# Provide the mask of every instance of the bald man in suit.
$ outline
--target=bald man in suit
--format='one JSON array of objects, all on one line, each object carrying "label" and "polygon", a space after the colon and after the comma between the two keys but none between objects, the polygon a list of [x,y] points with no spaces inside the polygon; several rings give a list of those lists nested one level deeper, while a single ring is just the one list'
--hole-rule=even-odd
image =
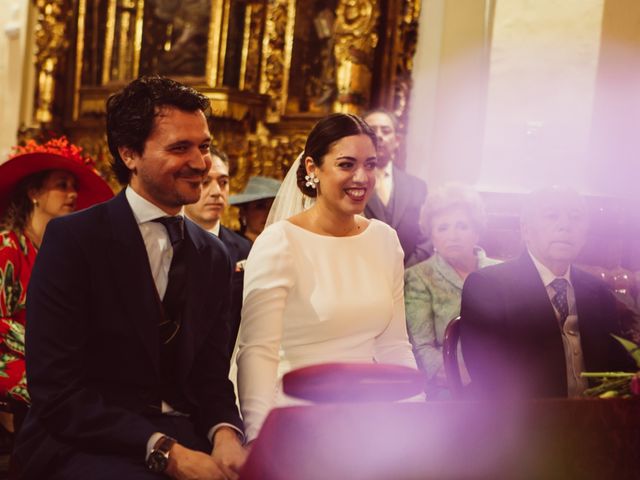
[{"label": "bald man in suit", "polygon": [[636,371],[634,362],[611,334],[622,334],[619,313],[614,296],[606,284],[573,265],[586,239],[588,224],[586,203],[575,191],[562,188],[548,188],[532,193],[527,200],[521,219],[521,231],[527,247],[519,258],[480,270],[469,275],[463,287],[461,313],[461,343],[464,359],[471,378],[471,391],[474,395],[493,398],[520,397],[579,397],[589,385],[581,372]]}]

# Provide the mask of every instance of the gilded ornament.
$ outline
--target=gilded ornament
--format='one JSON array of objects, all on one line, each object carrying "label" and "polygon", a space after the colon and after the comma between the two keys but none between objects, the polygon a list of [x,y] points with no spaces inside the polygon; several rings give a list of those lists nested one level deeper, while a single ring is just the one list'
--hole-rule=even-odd
[{"label": "gilded ornament", "polygon": [[290,66],[293,37],[293,27],[295,15],[295,0],[274,0],[269,2],[267,7],[265,36],[263,42],[263,53],[262,76],[260,92],[269,95],[270,99],[268,103],[266,121],[271,122],[278,121],[286,106],[289,70]]},{"label": "gilded ornament", "polygon": [[338,97],[334,107],[335,111],[356,112],[368,103],[370,95],[374,51],[378,41],[376,29],[379,12],[376,0],[341,0],[336,10],[335,37],[336,81],[338,92]]},{"label": "gilded ornament", "polygon": [[69,0],[60,0],[54,1],[36,0],[35,5],[37,13],[37,19],[35,27],[35,71],[37,82],[35,97],[35,121],[46,125],[53,121],[53,106],[55,91],[55,76],[59,61],[65,57],[69,44],[66,34],[67,24],[71,17],[73,10]]}]

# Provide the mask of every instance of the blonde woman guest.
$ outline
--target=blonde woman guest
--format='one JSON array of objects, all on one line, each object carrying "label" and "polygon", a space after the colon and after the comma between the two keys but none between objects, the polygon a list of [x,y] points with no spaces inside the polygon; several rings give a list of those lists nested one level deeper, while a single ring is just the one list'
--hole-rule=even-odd
[{"label": "blonde woman guest", "polygon": [[483,205],[479,195],[472,189],[462,185],[450,184],[442,187],[429,195],[424,212],[425,229],[430,235],[434,248],[434,256],[408,269],[405,274],[405,300],[408,331],[418,365],[426,377],[429,398],[448,398],[448,393],[443,365],[442,344],[445,330],[450,320],[459,315],[463,282],[470,273],[486,266],[500,262],[487,257],[485,253],[477,244],[484,229],[486,220]]}]

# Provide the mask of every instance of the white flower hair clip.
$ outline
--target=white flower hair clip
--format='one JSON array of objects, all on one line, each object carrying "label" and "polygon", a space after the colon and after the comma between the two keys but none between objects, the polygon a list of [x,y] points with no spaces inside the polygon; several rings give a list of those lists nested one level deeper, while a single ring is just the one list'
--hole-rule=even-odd
[{"label": "white flower hair clip", "polygon": [[306,186],[311,188],[316,189],[319,182],[319,178],[316,176],[314,172],[310,172],[309,174],[305,176],[306,184],[305,183]]}]

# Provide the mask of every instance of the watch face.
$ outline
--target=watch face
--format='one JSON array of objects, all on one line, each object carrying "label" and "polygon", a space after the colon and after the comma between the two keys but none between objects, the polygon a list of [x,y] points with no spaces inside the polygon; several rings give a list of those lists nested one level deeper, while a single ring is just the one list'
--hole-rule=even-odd
[{"label": "watch face", "polygon": [[148,459],[148,466],[151,471],[158,473],[164,472],[167,466],[168,462],[168,457],[165,453],[158,451],[152,451]]}]

